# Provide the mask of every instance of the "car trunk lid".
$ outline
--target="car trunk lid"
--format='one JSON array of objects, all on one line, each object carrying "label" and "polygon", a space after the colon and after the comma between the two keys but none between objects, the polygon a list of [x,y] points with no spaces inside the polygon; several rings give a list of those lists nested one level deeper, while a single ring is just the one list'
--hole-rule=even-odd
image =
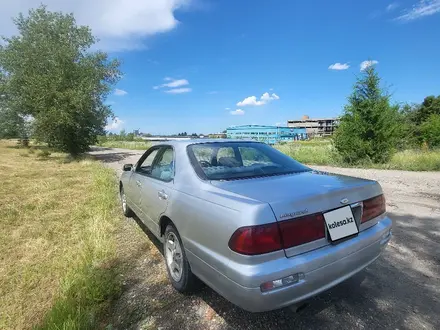
[{"label": "car trunk lid", "polygon": [[[292,174],[227,181],[217,181],[212,183],[222,189],[257,200],[268,203],[271,207],[278,222],[291,221],[305,216],[336,209],[351,204],[354,217],[359,228],[361,213],[361,201],[374,197],[382,193],[380,185],[374,181],[316,171],[309,171]],[[326,238],[284,249],[288,257],[309,251],[329,244],[327,229]]]}]

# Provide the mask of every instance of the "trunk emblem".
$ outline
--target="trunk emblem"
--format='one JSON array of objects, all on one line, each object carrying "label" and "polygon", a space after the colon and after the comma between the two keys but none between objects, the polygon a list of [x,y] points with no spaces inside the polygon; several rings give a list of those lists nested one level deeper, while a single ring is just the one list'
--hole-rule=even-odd
[{"label": "trunk emblem", "polygon": [[303,209],[305,210],[302,210],[294,212],[282,214],[281,213],[280,218],[293,217],[291,218],[306,214],[308,213],[308,209]]},{"label": "trunk emblem", "polygon": [[350,201],[346,198],[344,198],[340,200],[340,203],[342,204],[346,204]]}]

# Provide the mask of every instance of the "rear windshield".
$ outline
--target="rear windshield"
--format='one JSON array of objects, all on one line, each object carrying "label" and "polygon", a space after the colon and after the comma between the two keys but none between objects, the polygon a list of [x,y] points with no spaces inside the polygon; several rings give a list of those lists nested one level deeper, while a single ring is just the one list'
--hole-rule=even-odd
[{"label": "rear windshield", "polygon": [[195,170],[202,178],[210,180],[228,180],[266,176],[280,175],[301,172],[312,170],[275,149],[263,143],[247,142],[216,142],[211,143],[194,144],[188,146],[188,154]]}]

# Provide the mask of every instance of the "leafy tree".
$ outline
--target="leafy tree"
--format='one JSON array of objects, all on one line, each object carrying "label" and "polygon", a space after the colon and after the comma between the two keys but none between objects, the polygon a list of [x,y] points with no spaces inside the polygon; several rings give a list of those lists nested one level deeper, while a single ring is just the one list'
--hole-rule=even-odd
[{"label": "leafy tree", "polygon": [[434,97],[436,96],[429,96],[424,99],[424,100],[420,106],[416,109],[413,115],[413,120],[416,125],[420,125],[424,122],[429,119],[430,116],[436,114],[436,115],[440,115],[440,96]]},{"label": "leafy tree", "polygon": [[21,125],[21,117],[15,112],[8,108],[0,106],[0,138],[16,138],[20,137],[20,131],[19,129]]},{"label": "leafy tree", "polygon": [[389,160],[392,155],[400,136],[401,132],[398,125],[402,122],[398,112],[398,106],[390,106],[390,95],[380,87],[380,78],[375,70],[374,66],[370,66],[358,77],[351,94],[348,99],[348,103],[345,107],[343,116],[341,118],[339,126],[334,135],[334,144],[337,150],[345,162],[350,163],[357,163],[365,161],[370,161],[376,163],[383,163]]},{"label": "leafy tree", "polygon": [[111,109],[104,104],[106,97],[120,77],[119,64],[118,60],[109,60],[107,54],[100,51],[93,52],[89,49],[97,41],[87,26],[78,26],[72,14],[48,11],[44,5],[30,11],[27,17],[22,14],[13,20],[18,30],[18,35],[11,38],[3,38],[3,44],[0,48],[0,70],[8,76],[8,96],[7,107],[16,113],[34,117],[35,137],[56,149],[68,152],[73,155],[86,151],[90,144],[96,143],[98,135],[104,135],[104,128],[107,118],[112,115]]},{"label": "leafy tree", "polygon": [[427,143],[429,147],[440,147],[440,114],[432,114],[427,120],[422,123],[420,128],[421,134],[423,141]]},{"label": "leafy tree", "polygon": [[[440,115],[440,96],[437,97],[433,96],[427,96],[421,104],[404,105],[401,110],[401,113],[403,117],[403,129],[405,132],[405,137],[404,139],[407,145],[414,146],[419,146],[425,142],[429,142],[428,133],[425,129],[433,123],[431,117],[434,115]],[[431,124],[425,125],[425,124],[428,120]]]},{"label": "leafy tree", "polygon": [[20,138],[26,146],[32,131],[33,122],[33,118],[29,116],[26,116],[14,110],[9,107],[8,81],[8,77],[0,70],[0,138]]},{"label": "leafy tree", "polygon": [[0,138],[17,138],[19,135],[19,130],[18,130],[20,118],[17,113],[16,113],[9,108],[7,102],[7,77],[0,69]]}]

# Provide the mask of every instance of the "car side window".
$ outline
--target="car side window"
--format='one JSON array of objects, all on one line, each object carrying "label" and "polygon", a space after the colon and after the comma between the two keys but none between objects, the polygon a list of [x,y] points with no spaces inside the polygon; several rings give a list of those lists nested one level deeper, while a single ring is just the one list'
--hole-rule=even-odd
[{"label": "car side window", "polygon": [[172,147],[166,147],[158,157],[157,161],[153,165],[151,173],[151,177],[167,182],[172,180],[174,177],[174,153]]},{"label": "car side window", "polygon": [[137,169],[138,172],[145,174],[151,174],[153,162],[159,150],[160,149],[155,149],[145,158]]}]

